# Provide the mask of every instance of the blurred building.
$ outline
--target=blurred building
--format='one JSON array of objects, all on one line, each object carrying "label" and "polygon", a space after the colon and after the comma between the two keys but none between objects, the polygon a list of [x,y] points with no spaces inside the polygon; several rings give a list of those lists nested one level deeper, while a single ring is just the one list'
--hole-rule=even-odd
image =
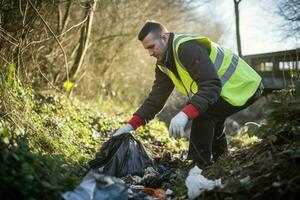
[{"label": "blurred building", "polygon": [[296,49],[283,51],[259,54],[249,55],[243,56],[244,60],[258,72],[263,78],[263,82],[266,92],[274,90],[282,89],[287,88],[298,78],[300,78],[300,48]]}]

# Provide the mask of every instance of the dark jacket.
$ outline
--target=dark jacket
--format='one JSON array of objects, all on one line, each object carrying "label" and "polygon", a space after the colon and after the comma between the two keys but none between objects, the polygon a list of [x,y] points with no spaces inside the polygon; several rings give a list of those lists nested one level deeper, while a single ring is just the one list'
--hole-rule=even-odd
[{"label": "dark jacket", "polygon": [[[188,102],[194,105],[199,110],[200,114],[205,112],[208,108],[215,103],[220,96],[221,88],[221,82],[217,75],[215,68],[209,57],[210,51],[210,47],[195,41],[189,41],[180,45],[178,51],[179,59],[195,82],[198,86],[198,91],[192,96]],[[171,79],[157,67],[155,69],[155,79],[150,93],[148,97],[140,107],[134,114],[139,116],[146,122],[154,118],[154,117],[163,107],[167,99],[173,90],[174,85]],[[174,34],[170,33],[165,63],[163,65],[173,72],[179,79],[179,76],[176,68],[173,54],[172,45]]]}]

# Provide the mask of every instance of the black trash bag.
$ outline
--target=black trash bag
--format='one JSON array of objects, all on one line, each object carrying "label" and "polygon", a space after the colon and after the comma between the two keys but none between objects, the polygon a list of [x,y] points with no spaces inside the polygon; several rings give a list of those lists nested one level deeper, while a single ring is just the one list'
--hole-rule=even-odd
[{"label": "black trash bag", "polygon": [[90,167],[94,169],[103,167],[103,172],[112,176],[123,177],[129,174],[132,175],[144,176],[144,168],[151,167],[156,168],[153,160],[147,152],[141,142],[136,139],[129,133],[126,133],[121,135],[110,138],[107,142],[104,143],[99,152],[96,153],[96,158],[89,162]]}]

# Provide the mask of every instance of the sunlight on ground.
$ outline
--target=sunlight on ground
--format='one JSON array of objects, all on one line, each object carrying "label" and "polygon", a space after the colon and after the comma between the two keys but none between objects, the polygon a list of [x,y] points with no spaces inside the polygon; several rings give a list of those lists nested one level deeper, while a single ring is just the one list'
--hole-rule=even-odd
[{"label": "sunlight on ground", "polygon": [[248,148],[254,144],[255,144],[261,141],[256,135],[250,136],[246,133],[240,133],[233,136],[229,136],[228,138],[229,148],[229,152],[233,152],[240,149],[241,148]]}]

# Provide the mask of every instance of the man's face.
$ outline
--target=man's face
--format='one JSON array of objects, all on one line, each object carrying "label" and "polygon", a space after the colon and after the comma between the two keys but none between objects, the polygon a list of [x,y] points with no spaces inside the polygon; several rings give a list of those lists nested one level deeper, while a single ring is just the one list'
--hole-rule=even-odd
[{"label": "man's face", "polygon": [[143,45],[145,49],[147,49],[149,53],[149,55],[155,57],[157,60],[157,62],[163,62],[165,59],[166,54],[167,50],[168,36],[167,34],[163,34],[161,35],[157,33],[150,32],[144,39],[142,42]]}]

